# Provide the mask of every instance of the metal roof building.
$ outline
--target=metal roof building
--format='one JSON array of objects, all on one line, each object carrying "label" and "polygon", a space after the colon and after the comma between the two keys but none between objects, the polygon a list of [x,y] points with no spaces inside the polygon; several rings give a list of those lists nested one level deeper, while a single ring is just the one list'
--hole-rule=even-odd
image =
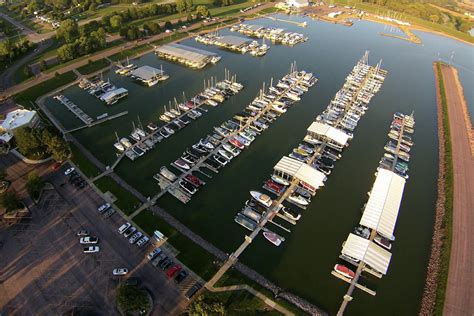
[{"label": "metal roof building", "polygon": [[307,129],[308,133],[318,136],[325,137],[339,144],[340,145],[344,146],[347,144],[349,137],[349,135],[348,135],[342,131],[327,124],[319,122],[313,122]]},{"label": "metal roof building", "polygon": [[377,230],[377,232],[387,238],[392,238],[399,211],[400,206],[406,181],[404,178],[389,170],[383,169],[382,168],[378,171],[377,176],[371,191],[369,199],[365,207],[360,223],[362,225]]},{"label": "metal roof building", "polygon": [[155,52],[161,57],[175,61],[175,60],[192,67],[201,68],[219,56],[212,52],[207,51],[179,44],[168,44],[155,48]]},{"label": "metal roof building", "polygon": [[304,182],[317,189],[319,187],[323,186],[326,179],[325,174],[298,160],[289,157],[283,156],[280,160],[274,167],[274,170],[290,177],[299,179]]},{"label": "metal roof building", "polygon": [[385,275],[386,275],[390,263],[391,257],[391,253],[369,240],[359,236],[351,233],[345,242],[342,250],[342,254],[363,262],[365,263],[373,269]]},{"label": "metal roof building", "polygon": [[219,37],[218,42],[221,44],[228,46],[232,46],[239,47],[243,45],[251,42],[252,40],[245,38],[237,36],[231,35],[225,35],[227,36],[223,36]]},{"label": "metal roof building", "polygon": [[136,69],[131,72],[131,75],[136,78],[143,81],[147,81],[151,80],[162,73],[162,70],[149,66],[143,66]]}]

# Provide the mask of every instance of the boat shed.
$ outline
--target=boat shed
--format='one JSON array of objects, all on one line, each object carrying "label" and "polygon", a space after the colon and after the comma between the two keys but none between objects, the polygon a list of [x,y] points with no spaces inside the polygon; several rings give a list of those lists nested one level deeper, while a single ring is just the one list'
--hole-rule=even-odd
[{"label": "boat shed", "polygon": [[359,236],[351,233],[348,237],[343,246],[342,255],[361,261],[367,264],[371,268],[380,273],[386,275],[390,263],[391,257],[391,253],[369,240]]},{"label": "boat shed", "polygon": [[109,104],[110,103],[116,98],[119,98],[124,96],[128,94],[128,90],[124,88],[117,88],[119,89],[115,89],[106,93],[100,97],[101,100]]},{"label": "boat shed", "polygon": [[242,37],[231,35],[225,35],[227,36],[222,36],[218,38],[218,43],[221,45],[228,47],[233,47],[238,48],[251,42],[252,40]]},{"label": "boat shed", "polygon": [[406,181],[404,178],[389,170],[380,168],[370,194],[369,199],[365,207],[360,223],[362,225],[373,229],[386,238],[391,239],[393,235],[394,229],[397,219]]},{"label": "boat shed", "polygon": [[154,48],[155,51],[159,56],[167,59],[179,61],[180,63],[196,68],[202,68],[209,63],[212,62],[213,58],[217,57],[218,55],[212,52],[207,51],[188,46],[183,45],[179,44],[169,44]]},{"label": "boat shed", "polygon": [[308,184],[312,187],[316,189],[324,185],[324,181],[326,180],[326,175],[305,163],[295,159],[285,156],[280,159],[280,161],[274,166],[274,170],[277,175],[285,179],[289,179],[296,178]]},{"label": "boat shed", "polygon": [[307,131],[310,136],[317,138],[316,137],[329,139],[330,141],[334,142],[342,147],[347,145],[348,139],[349,141],[350,136],[344,132],[325,123],[315,121],[308,127]]},{"label": "boat shed", "polygon": [[145,65],[147,66],[143,66],[136,69],[131,72],[131,76],[139,80],[144,82],[148,82],[154,80],[157,76],[161,75],[163,71],[159,69],[149,66]]}]

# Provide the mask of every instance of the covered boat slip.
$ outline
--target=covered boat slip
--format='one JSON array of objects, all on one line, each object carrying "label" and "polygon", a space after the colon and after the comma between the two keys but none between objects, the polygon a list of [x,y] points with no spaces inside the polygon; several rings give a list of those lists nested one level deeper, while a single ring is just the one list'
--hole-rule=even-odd
[{"label": "covered boat slip", "polygon": [[316,121],[311,124],[307,129],[308,135],[313,138],[327,140],[332,143],[341,148],[341,149],[345,146],[347,146],[350,136],[344,132],[328,124]]},{"label": "covered boat slip", "polygon": [[391,240],[392,238],[402,198],[406,180],[392,171],[380,168],[370,194],[369,199],[364,209],[360,224],[364,226],[375,230],[381,235]]},{"label": "covered boat slip", "polygon": [[230,48],[239,48],[251,42],[251,40],[249,39],[237,36],[229,35],[225,35],[227,36],[220,36],[218,39],[216,44]]},{"label": "covered boat slip", "polygon": [[169,44],[161,46],[155,48],[155,52],[161,57],[167,59],[180,62],[181,63],[194,68],[202,68],[208,64],[208,63],[212,62],[218,58],[217,54],[203,50],[192,47],[179,44]]},{"label": "covered boat slip", "polygon": [[163,74],[164,76],[164,71],[150,66],[143,66],[136,69],[131,72],[131,77],[150,85],[150,83],[156,80],[162,76]]},{"label": "covered boat slip", "polygon": [[348,237],[343,246],[342,255],[347,256],[355,260],[363,262],[369,266],[376,271],[386,275],[390,263],[391,257],[391,253],[369,240],[354,234],[350,233]]},{"label": "covered boat slip", "polygon": [[279,176],[285,179],[291,179],[295,178],[308,184],[312,187],[316,189],[324,185],[324,181],[326,180],[326,175],[303,162],[289,157],[284,156],[280,160],[274,167],[274,173]]},{"label": "covered boat slip", "polygon": [[100,97],[100,99],[108,104],[111,104],[115,103],[118,99],[125,97],[127,94],[128,96],[128,90],[127,90],[124,88],[119,88],[114,90],[113,90],[106,93]]}]

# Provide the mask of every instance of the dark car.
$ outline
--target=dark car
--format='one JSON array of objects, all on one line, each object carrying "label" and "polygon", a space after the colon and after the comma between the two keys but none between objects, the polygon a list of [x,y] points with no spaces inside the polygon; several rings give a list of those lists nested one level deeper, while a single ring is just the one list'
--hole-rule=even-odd
[{"label": "dark car", "polygon": [[166,261],[161,265],[162,270],[166,270],[167,269],[175,263],[170,259]]},{"label": "dark car", "polygon": [[198,283],[196,283],[186,292],[185,297],[189,300],[202,288],[202,284]]},{"label": "dark car", "polygon": [[179,284],[180,283],[185,280],[188,275],[188,274],[185,270],[181,270],[177,276],[176,276],[174,280],[175,280],[175,282]]}]

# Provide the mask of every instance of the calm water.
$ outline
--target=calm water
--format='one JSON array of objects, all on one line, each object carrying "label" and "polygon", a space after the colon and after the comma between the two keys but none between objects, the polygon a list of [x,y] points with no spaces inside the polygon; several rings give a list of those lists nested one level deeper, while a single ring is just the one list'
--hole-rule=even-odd
[{"label": "calm water", "polygon": [[[369,110],[360,122],[352,142],[327,182],[289,235],[274,229],[286,237],[285,243],[279,248],[273,247],[260,235],[240,259],[285,288],[304,297],[334,315],[348,286],[330,274],[340,252],[341,244],[361,217],[360,209],[366,201],[383,148],[392,114],[396,111],[415,112],[417,123],[409,180],[407,184],[395,234],[397,238],[388,275],[381,280],[366,280],[377,292],[376,298],[357,291],[347,311],[351,314],[371,314],[415,315],[417,311],[426,271],[433,220],[436,193],[437,151],[436,101],[432,62],[438,59],[448,60],[455,50],[454,63],[459,69],[471,111],[474,103],[472,92],[474,73],[473,48],[453,40],[420,32],[424,45],[418,45],[378,35],[383,29],[382,25],[359,21],[351,28],[308,20],[308,28],[302,29],[294,25],[262,19],[257,24],[278,26],[305,33],[311,40],[295,47],[273,46],[265,57],[259,58],[227,52],[186,40],[185,44],[217,52],[223,57],[219,64],[198,72],[160,60],[151,53],[136,62],[141,65],[162,66],[172,77],[159,87],[145,88],[111,72],[103,74],[117,85],[130,89],[129,98],[109,108],[77,87],[69,89],[64,93],[94,117],[106,111],[113,113],[128,110],[130,115],[75,134],[103,163],[111,164],[115,157],[113,146],[115,130],[121,137],[129,133],[138,114],[144,126],[150,121],[157,121],[166,103],[174,97],[181,98],[183,89],[188,97],[202,90],[203,81],[211,76],[223,77],[224,68],[230,69],[247,88],[217,108],[213,108],[203,117],[135,162],[125,160],[119,165],[118,174],[145,194],[151,196],[159,189],[152,176],[161,167],[179,157],[183,150],[211,131],[212,127],[230,118],[254,98],[263,81],[269,82],[271,77],[278,79],[289,71],[290,63],[296,59],[299,68],[314,72],[320,79],[319,83],[236,159],[215,177],[185,206],[168,195],[158,203],[194,230],[226,252],[232,252],[243,240],[246,231],[233,222],[233,217],[248,197],[250,189],[258,189],[271,172],[275,163],[301,141],[308,126],[325,107],[344,82],[345,77],[367,49],[371,52],[370,61],[374,63],[381,59],[389,74],[382,89],[372,100]],[[79,122],[54,100],[48,100],[48,107],[60,117],[66,127],[78,126]],[[305,18],[289,17],[295,21]]]}]

